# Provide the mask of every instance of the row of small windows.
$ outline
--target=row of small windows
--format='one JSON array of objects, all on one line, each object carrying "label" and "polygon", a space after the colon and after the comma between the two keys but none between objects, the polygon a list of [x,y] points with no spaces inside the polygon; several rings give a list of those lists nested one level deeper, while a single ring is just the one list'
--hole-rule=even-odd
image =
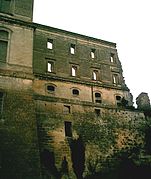
[{"label": "row of small windows", "polygon": [[[0,30],[0,54],[1,54],[0,58],[0,62],[4,62],[4,63],[6,62],[7,54],[8,45],[9,37],[9,33],[5,30]],[[54,45],[53,44],[53,39],[48,39],[47,44],[47,48],[51,50],[52,50]],[[70,47],[70,53],[74,55],[75,53],[76,46],[75,44],[71,44]],[[115,63],[116,59],[115,61],[115,54],[111,53],[110,60],[111,63]],[[96,49],[91,49],[90,55],[93,60],[95,57],[95,53]],[[52,63],[49,62],[48,65],[48,71],[51,72],[52,72],[52,69],[53,67]],[[72,71],[73,76],[76,76],[76,67],[74,67]]]},{"label": "row of small windows", "polygon": [[[47,85],[47,91],[50,92],[55,92],[55,86],[51,85]],[[77,97],[80,93],[78,89],[72,89],[72,93],[73,95],[77,95]]]},{"label": "row of small windows", "polygon": [[[48,39],[47,42],[47,49],[48,49],[52,50],[54,47],[53,43],[53,39]],[[76,52],[76,45],[74,44],[70,44],[70,54],[74,55]],[[91,49],[90,53],[90,57],[93,59],[95,59],[96,55],[96,49],[92,48],[94,49]],[[116,60],[115,55],[116,54],[112,53],[110,55],[110,62],[112,63],[116,63]]]},{"label": "row of small windows", "polygon": [[[1,53],[0,61],[6,62],[7,52],[8,43],[9,39],[9,33],[5,30],[0,30],[0,55]],[[51,50],[54,48],[53,41],[53,39],[48,39],[47,42],[47,48]],[[73,56],[75,54],[76,50],[76,46],[75,44],[71,44],[70,47],[70,52]],[[115,63],[116,61],[115,55],[116,54],[112,53],[110,55],[110,61],[111,63]],[[95,58],[96,50],[97,49],[91,49],[90,55],[93,60]],[[49,67],[48,67],[51,72],[52,69],[51,64],[49,64]]]},{"label": "row of small windows", "polygon": [[[97,70],[93,70],[92,73],[92,80],[97,81],[100,79],[99,76],[99,71]],[[119,74],[113,74],[112,77],[113,84],[120,84]],[[77,72],[78,70],[77,66],[72,66],[71,69],[71,76],[76,77],[77,76]]]},{"label": "row of small windows", "polygon": [[[102,93],[96,92],[94,94],[95,98],[95,102],[98,103],[102,103],[101,94]],[[51,85],[47,85],[47,91],[51,93],[54,93],[55,91],[55,86]],[[77,89],[72,89],[72,95],[79,96],[80,95],[80,91]]]},{"label": "row of small windows", "polygon": [[[102,101],[102,97],[100,92],[95,92],[94,94],[95,100],[94,98],[95,103],[100,103],[101,105]],[[117,106],[121,106],[122,103],[124,98],[118,95],[115,96]],[[55,91],[55,86],[51,85],[47,85],[47,91],[51,93],[54,93]],[[79,96],[80,95],[80,91],[77,89],[72,89],[72,95],[75,96]]]},{"label": "row of small windows", "polygon": [[[54,71],[54,62],[50,61],[48,61],[47,64],[47,70],[49,73],[53,73]],[[73,65],[72,67],[71,65],[71,76],[74,77],[78,76],[78,66]],[[99,81],[100,78],[99,77],[100,73],[99,75],[99,70],[93,70],[92,73],[92,80],[97,81]],[[113,74],[112,76],[112,80],[113,84],[120,84],[119,74]]]},{"label": "row of small windows", "polygon": [[[51,85],[47,85],[47,91],[50,92],[55,92],[55,87]],[[72,92],[73,95],[77,95],[78,97],[79,93],[79,90],[77,89],[73,89]]]}]

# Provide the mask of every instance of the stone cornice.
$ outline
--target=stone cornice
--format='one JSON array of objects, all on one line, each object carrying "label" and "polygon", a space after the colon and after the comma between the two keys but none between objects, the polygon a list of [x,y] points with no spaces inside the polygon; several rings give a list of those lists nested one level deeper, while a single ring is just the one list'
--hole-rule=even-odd
[{"label": "stone cornice", "polygon": [[85,85],[92,86],[96,86],[105,88],[114,89],[118,90],[129,91],[128,87],[125,85],[121,86],[123,85],[115,85],[117,86],[110,84],[106,84],[102,82],[97,81],[93,82],[84,80],[82,78],[82,80],[78,78],[69,78],[54,76],[45,75],[41,74],[34,74],[35,77],[41,80],[52,80],[57,81],[68,82],[80,84]]},{"label": "stone cornice", "polygon": [[102,103],[100,104],[95,103],[86,101],[75,100],[71,99],[61,98],[51,96],[47,96],[41,95],[34,93],[33,95],[33,99],[36,100],[51,102],[58,103],[73,105],[80,105],[90,107],[98,108],[102,108],[111,110],[115,110],[115,112],[122,111],[129,111],[134,112],[143,113],[143,112],[139,110],[132,107],[133,108],[125,108],[119,107],[112,105],[107,105]]},{"label": "stone cornice", "polygon": [[25,79],[33,80],[34,78],[33,74],[31,73],[29,73],[17,71],[12,70],[0,69],[0,74],[1,76],[12,77],[20,78]]},{"label": "stone cornice", "polygon": [[0,15],[0,21],[7,22],[8,23],[15,24],[27,27],[34,29],[35,27],[36,26],[32,24],[34,23],[24,21],[17,19],[16,19],[12,17],[13,18],[2,15]]}]

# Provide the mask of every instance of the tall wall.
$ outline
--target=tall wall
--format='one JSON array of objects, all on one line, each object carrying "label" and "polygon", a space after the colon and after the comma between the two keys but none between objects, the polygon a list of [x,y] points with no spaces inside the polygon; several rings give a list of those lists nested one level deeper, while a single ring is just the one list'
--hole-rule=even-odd
[{"label": "tall wall", "polygon": [[[118,73],[120,77],[120,84],[124,85],[121,66],[118,58],[116,48],[114,43],[107,42],[72,33],[48,27],[38,26],[35,33],[34,40],[34,72],[41,74],[47,73],[48,76],[51,75],[46,69],[48,60],[54,62],[54,70],[55,76],[58,76],[71,79],[71,73],[70,69],[71,65],[77,65],[78,71],[77,78],[86,81],[90,81],[92,78],[92,70],[94,69],[98,70],[99,74],[99,81],[106,84],[112,84],[112,73]],[[53,49],[47,48],[47,43],[50,39],[53,44]],[[70,48],[73,44],[75,49],[75,54],[71,54]],[[90,54],[92,49],[95,50],[95,56],[93,60]],[[113,54],[116,61],[116,63],[110,61],[111,54]]]},{"label": "tall wall", "polygon": [[[33,49],[33,27],[28,23],[14,19],[7,14],[4,18],[4,13],[0,15],[0,71],[0,144],[0,178],[29,178],[40,178],[40,163],[39,148],[37,130],[37,125],[35,109],[35,103],[33,97],[33,92],[32,88],[33,80],[33,71],[32,67]],[[15,11],[20,12],[19,7],[23,9],[23,3],[21,7],[20,1],[16,1],[15,7]],[[1,3],[5,1],[0,1]]]},{"label": "tall wall", "polygon": [[[101,93],[102,97],[102,105],[116,106],[117,103],[116,96],[120,96],[125,98],[128,102],[131,107],[132,101],[131,96],[127,87],[124,81],[122,73],[122,68],[118,56],[115,44],[110,42],[103,41],[96,39],[53,28],[45,27],[36,24],[36,30],[34,36],[34,48],[33,69],[34,73],[37,78],[34,82],[34,87],[35,93],[42,95],[54,96],[55,97],[71,99],[79,99],[81,101],[94,102],[94,93],[97,92]],[[47,89],[47,85],[53,85],[56,89],[54,94],[50,94]],[[72,94],[72,89],[79,89],[80,95],[76,98]],[[72,75],[72,68],[75,68],[76,75]],[[50,40],[51,45],[52,45],[51,49],[47,46]],[[51,71],[49,71],[48,67],[49,63],[51,66]],[[74,50],[74,54],[71,53],[71,48],[75,49]],[[93,79],[95,74],[97,79]],[[92,58],[92,51],[94,56]]]},{"label": "tall wall", "polygon": [[[20,91],[13,91],[13,88],[7,90],[1,87],[4,95],[3,100],[3,110],[1,115],[0,124],[0,136],[1,140],[0,151],[1,159],[0,157],[1,162],[0,175],[1,178],[39,178],[40,176],[39,148],[38,144],[37,135],[37,126],[35,114],[35,109],[34,102],[31,95],[27,94],[27,92],[20,89]],[[15,80],[17,86],[19,85],[18,80]],[[11,81],[12,83],[12,78]]]},{"label": "tall wall", "polygon": [[[33,66],[34,79],[33,82],[33,90],[36,107],[36,114],[38,125],[38,132],[40,148],[42,169],[42,175],[45,177],[59,177],[63,175],[68,171],[71,178],[81,177],[77,175],[87,176],[92,174],[92,168],[94,167],[95,172],[102,172],[105,168],[108,169],[107,164],[108,157],[113,158],[114,154],[127,148],[131,149],[135,146],[143,145],[143,131],[142,127],[145,122],[145,118],[142,112],[129,110],[133,106],[132,96],[124,81],[121,64],[119,60],[116,48],[116,44],[57,29],[36,24],[35,24],[34,43]],[[63,167],[65,164],[68,169]],[[81,171],[80,174],[76,171]],[[94,72],[96,76],[94,78]]]},{"label": "tall wall", "polygon": [[[53,163],[53,167],[48,167],[44,157],[42,157],[43,176],[54,176],[56,177],[65,173],[62,170],[62,165],[64,157],[68,163],[68,168],[69,174],[71,178],[76,178],[75,172],[75,165],[83,166],[83,176],[91,175],[95,173],[103,172],[109,169],[112,170],[108,165],[108,159],[114,159],[112,168],[116,167],[114,165],[118,159],[113,157],[120,151],[128,150],[127,151],[139,146],[140,150],[144,143],[144,134],[143,134],[145,122],[145,118],[143,113],[138,111],[132,111],[123,109],[103,108],[99,108],[92,106],[88,106],[81,103],[79,104],[71,104],[71,112],[64,111],[64,106],[61,102],[55,101],[47,101],[43,98],[37,100],[37,117],[39,133],[40,149],[42,156],[43,156],[47,150],[48,155],[48,161]],[[99,109],[101,110],[99,115],[94,112],[94,109]],[[76,156],[76,159],[73,158]]]},{"label": "tall wall", "polygon": [[[113,162],[115,165],[117,158],[114,156],[119,152],[126,150],[130,150],[136,147],[141,149],[144,145],[144,129],[146,125],[146,120],[143,112],[133,109],[132,95],[125,83],[115,43],[105,41],[54,28],[32,23],[33,7],[33,0],[24,1],[26,0],[0,0],[0,140],[0,178],[32,179],[45,178],[60,178],[64,175],[68,175],[72,178],[80,178],[95,174],[109,169],[108,164]],[[139,157],[142,150],[139,150]]]}]

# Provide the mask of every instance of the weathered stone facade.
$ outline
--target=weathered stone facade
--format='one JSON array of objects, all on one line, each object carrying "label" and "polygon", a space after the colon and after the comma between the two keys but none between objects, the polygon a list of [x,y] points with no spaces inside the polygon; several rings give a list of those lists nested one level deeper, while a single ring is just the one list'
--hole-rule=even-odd
[{"label": "weathered stone facade", "polygon": [[[32,15],[33,1],[8,1],[0,0],[0,50],[1,54],[0,61],[0,134],[1,141],[0,152],[0,171],[2,178],[25,178],[29,179],[38,178],[79,178],[96,177],[96,174],[102,174],[110,169],[115,169],[117,162],[116,154],[122,151],[128,150],[129,151],[136,147],[140,148],[138,156],[140,157],[143,150],[144,142],[144,132],[146,124],[144,112],[134,109],[131,93],[125,83],[122,72],[122,67],[117,54],[116,44],[102,40],[38,24],[32,23]],[[142,160],[136,160],[140,164]],[[106,165],[112,163],[112,167]]]}]

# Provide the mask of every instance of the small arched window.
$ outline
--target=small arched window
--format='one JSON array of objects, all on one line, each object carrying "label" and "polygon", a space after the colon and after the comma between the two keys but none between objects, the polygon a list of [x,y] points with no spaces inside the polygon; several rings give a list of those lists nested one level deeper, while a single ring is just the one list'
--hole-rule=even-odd
[{"label": "small arched window", "polygon": [[99,93],[95,93],[95,97],[101,97],[101,94]]},{"label": "small arched window", "polygon": [[121,96],[116,96],[116,100],[119,101],[121,101],[122,97],[121,99]]},{"label": "small arched window", "polygon": [[53,93],[51,92],[55,92],[55,86],[51,85],[47,85],[47,91]]},{"label": "small arched window", "polygon": [[101,94],[102,93],[96,92],[95,95],[95,102],[98,103],[102,103]]},{"label": "small arched window", "polygon": [[73,95],[79,95],[79,90],[77,89],[73,89],[72,92]]},{"label": "small arched window", "polygon": [[0,29],[0,63],[6,63],[7,59],[7,54],[8,44],[9,38],[9,34],[6,30]]}]

